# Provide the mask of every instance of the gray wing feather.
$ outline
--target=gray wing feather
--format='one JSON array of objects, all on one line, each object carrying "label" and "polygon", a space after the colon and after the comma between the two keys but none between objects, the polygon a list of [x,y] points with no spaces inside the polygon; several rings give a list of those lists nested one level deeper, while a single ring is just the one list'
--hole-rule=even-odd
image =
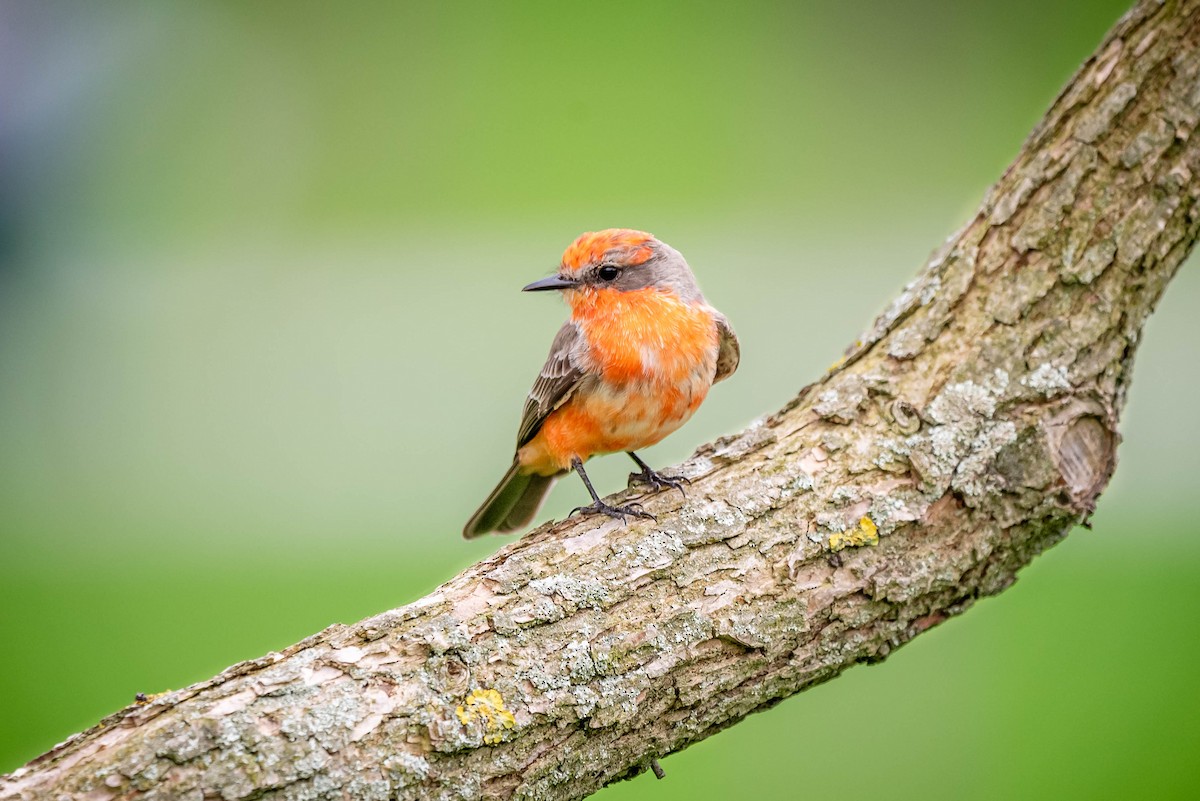
[{"label": "gray wing feather", "polygon": [[530,392],[525,404],[517,439],[517,448],[521,447],[534,437],[547,416],[570,398],[585,378],[585,374],[577,365],[577,352],[581,342],[579,329],[573,322],[567,322],[559,331],[551,346],[549,356]]},{"label": "gray wing feather", "polygon": [[736,336],[727,319],[717,312],[716,317],[719,339],[719,348],[714,383],[721,381],[733,374],[737,369],[740,359],[740,347]]}]

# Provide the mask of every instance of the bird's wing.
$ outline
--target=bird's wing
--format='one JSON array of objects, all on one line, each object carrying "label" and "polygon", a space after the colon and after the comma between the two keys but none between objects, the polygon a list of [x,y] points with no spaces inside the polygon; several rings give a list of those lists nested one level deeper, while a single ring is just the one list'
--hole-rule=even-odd
[{"label": "bird's wing", "polygon": [[580,329],[572,322],[567,322],[559,331],[552,343],[548,357],[526,400],[517,439],[517,448],[521,447],[533,438],[549,414],[566,402],[583,382],[586,374],[578,365],[580,345],[586,342],[580,339]]},{"label": "bird's wing", "polygon": [[719,348],[714,383],[721,381],[733,374],[737,369],[740,359],[740,347],[736,336],[727,319],[722,314],[716,313],[716,323],[718,328]]}]

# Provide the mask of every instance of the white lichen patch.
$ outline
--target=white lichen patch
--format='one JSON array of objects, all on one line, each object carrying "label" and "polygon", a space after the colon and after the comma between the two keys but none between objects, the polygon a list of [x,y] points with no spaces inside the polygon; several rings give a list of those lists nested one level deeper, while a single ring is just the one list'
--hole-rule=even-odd
[{"label": "white lichen patch", "polygon": [[580,639],[569,642],[562,651],[562,662],[573,684],[584,684],[596,676],[596,667],[592,657],[589,642],[585,639]]},{"label": "white lichen patch", "polygon": [[596,691],[587,686],[576,686],[571,688],[571,695],[574,701],[575,706],[574,710],[576,715],[581,719],[589,717],[595,709],[600,697]]},{"label": "white lichen patch", "polygon": [[885,437],[874,441],[875,453],[873,461],[874,466],[886,472],[893,473],[904,473],[908,471],[909,465],[909,455],[911,451],[911,445],[908,441],[891,437]]},{"label": "white lichen patch", "polygon": [[847,374],[837,385],[826,390],[819,395],[813,409],[820,417],[831,422],[846,424],[853,422],[858,416],[868,396],[867,384],[860,375]]},{"label": "white lichen patch", "polygon": [[570,678],[561,672],[550,672],[538,666],[517,673],[518,680],[527,681],[536,690],[543,694],[565,689],[571,686]]},{"label": "white lichen patch", "polygon": [[470,643],[470,635],[466,626],[449,614],[435,616],[423,630],[424,639],[434,654],[440,654],[467,647]]},{"label": "white lichen patch", "polygon": [[740,510],[722,500],[703,499],[682,508],[679,516],[683,523],[683,531],[689,536],[689,541],[707,533],[713,528],[724,530],[743,526],[747,519]]},{"label": "white lichen patch", "polygon": [[[158,750],[159,755],[179,764],[189,761],[212,749],[216,743],[217,732],[209,726],[190,726],[181,721],[173,724],[164,733],[165,739]],[[123,766],[122,774],[133,775],[139,769],[134,766]]]},{"label": "white lichen patch", "polygon": [[902,524],[916,520],[918,516],[908,505],[903,498],[893,495],[878,495],[872,500],[869,515],[876,525],[880,536],[885,536],[891,533]]},{"label": "white lichen patch", "polygon": [[352,777],[347,781],[343,797],[349,798],[355,801],[389,801],[394,797],[391,791],[391,784],[383,778],[373,778],[368,775],[357,775]]},{"label": "white lichen patch", "polygon": [[597,699],[595,709],[589,721],[590,728],[602,728],[618,722],[632,719],[637,713],[639,703],[643,695],[649,688],[649,679],[642,670],[637,669],[623,675],[601,679],[596,684]]},{"label": "white lichen patch", "polygon": [[925,416],[936,424],[951,425],[973,417],[989,418],[994,414],[997,400],[1007,387],[1009,382],[1008,372],[997,368],[988,381],[977,383],[970,380],[946,386],[929,405]]},{"label": "white lichen patch", "polygon": [[814,488],[814,480],[812,475],[802,469],[797,471],[783,487],[790,494],[812,491]]},{"label": "white lichen patch", "polygon": [[615,578],[622,578],[626,581],[635,579],[659,569],[666,568],[687,550],[678,534],[664,529],[660,531],[651,530],[645,536],[631,544],[622,545],[614,549],[614,557],[606,568],[605,573],[612,573]]},{"label": "white lichen patch", "polygon": [[[817,513],[814,520],[818,527],[831,532],[840,532],[845,531],[847,527],[847,523],[844,516],[841,512],[827,511]],[[820,538],[820,534],[816,532],[815,536]]]},{"label": "white lichen patch", "polygon": [[556,621],[565,617],[566,613],[551,597],[544,595],[537,595],[532,598],[516,604],[505,610],[496,612],[492,617],[492,624],[497,632],[510,633],[526,626]]},{"label": "white lichen patch", "polygon": [[838,507],[843,507],[859,500],[862,494],[859,488],[849,485],[843,485],[834,489],[830,497],[831,502]]},{"label": "white lichen patch", "polygon": [[704,616],[690,610],[673,617],[663,628],[659,638],[656,643],[661,650],[670,650],[698,643],[710,637],[712,633],[712,622]]},{"label": "white lichen patch", "polygon": [[218,746],[225,749],[229,749],[237,744],[239,744],[242,738],[242,733],[236,721],[227,717],[220,719],[217,723],[217,729],[215,741]]},{"label": "white lichen patch", "polygon": [[350,732],[368,713],[364,706],[362,695],[358,687],[348,682],[339,685],[333,685],[320,696],[321,701],[311,706],[290,706],[280,719],[280,732],[290,740],[297,741],[311,738],[326,751],[337,751],[348,742]]},{"label": "white lichen patch", "polygon": [[911,323],[892,334],[887,349],[888,355],[898,360],[912,359],[923,350],[928,340],[926,331],[923,325]]},{"label": "white lichen patch", "polygon": [[1065,367],[1044,363],[1031,373],[1020,380],[1021,385],[1025,386],[1048,397],[1056,394],[1060,391],[1070,389],[1071,384]]},{"label": "white lichen patch", "polygon": [[558,596],[575,608],[602,608],[609,600],[609,593],[606,587],[597,580],[589,578],[579,578],[562,574],[557,574],[530,582],[530,588],[540,594],[547,596]]},{"label": "white lichen patch", "polygon": [[1015,424],[1010,421],[1003,421],[984,428],[975,439],[970,452],[958,464],[951,483],[952,488],[968,497],[980,496],[991,490],[995,482],[1000,480],[998,476],[991,476],[989,472],[993,460],[1003,447],[1015,441],[1017,436]]},{"label": "white lichen patch", "polygon": [[382,764],[385,775],[393,787],[399,789],[419,784],[425,780],[430,775],[430,764],[423,756],[402,751],[386,757]]},{"label": "white lichen patch", "polygon": [[991,462],[1002,448],[1016,439],[1016,429],[1012,422],[994,420],[998,402],[1009,385],[1009,373],[997,368],[985,382],[966,381],[947,385],[930,404],[924,415],[933,425],[921,433],[908,438],[909,459],[930,494],[940,495],[949,487],[966,497],[977,497],[987,492],[998,478],[990,474]]}]

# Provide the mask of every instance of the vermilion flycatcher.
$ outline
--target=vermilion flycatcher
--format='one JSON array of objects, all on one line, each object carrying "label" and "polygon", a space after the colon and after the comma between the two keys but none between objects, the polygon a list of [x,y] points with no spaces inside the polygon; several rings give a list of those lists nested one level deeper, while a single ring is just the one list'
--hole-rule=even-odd
[{"label": "vermilion flycatcher", "polygon": [[706,302],[683,255],[647,233],[624,228],[582,234],[564,253],[557,274],[530,284],[523,291],[561,290],[572,313],[555,338],[547,360],[525,403],[513,463],[501,481],[463,528],[467,539],[493,531],[508,532],[527,526],[557,479],[572,468],[580,475],[594,503],[581,509],[617,517],[650,517],[636,504],[616,508],[600,501],[582,465],[592,455],[626,451],[642,470],[634,477],[656,488],[681,487],[681,479],[654,472],[634,451],[656,444],[687,421],[705,398],[711,385],[733,374],[739,362],[739,344],[726,318]]}]

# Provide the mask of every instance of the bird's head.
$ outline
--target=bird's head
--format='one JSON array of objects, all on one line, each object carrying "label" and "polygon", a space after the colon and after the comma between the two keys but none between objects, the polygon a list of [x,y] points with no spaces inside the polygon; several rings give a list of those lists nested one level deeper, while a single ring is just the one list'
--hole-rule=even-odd
[{"label": "bird's head", "polygon": [[570,304],[594,295],[650,289],[671,293],[688,302],[697,302],[703,299],[690,268],[680,253],[648,233],[630,229],[607,229],[582,234],[565,251],[556,274],[527,285],[523,291],[562,290]]}]

